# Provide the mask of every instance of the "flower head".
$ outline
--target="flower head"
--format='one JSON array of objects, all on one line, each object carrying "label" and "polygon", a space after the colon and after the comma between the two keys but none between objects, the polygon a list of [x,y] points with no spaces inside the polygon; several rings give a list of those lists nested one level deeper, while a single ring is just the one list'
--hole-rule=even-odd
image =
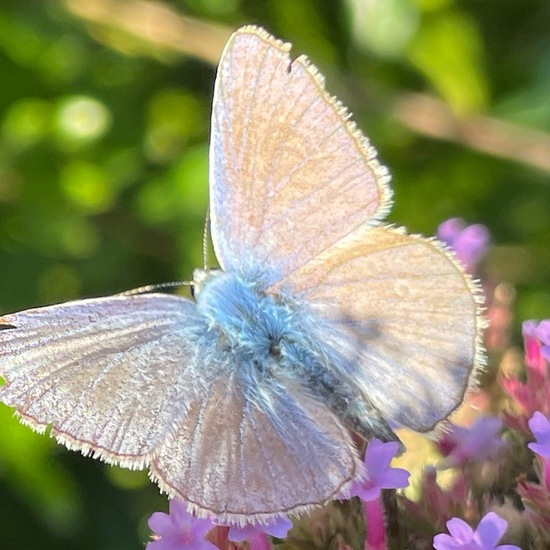
[{"label": "flower head", "polygon": [[433,545],[436,550],[521,550],[516,545],[496,545],[506,530],[508,523],[493,512],[489,512],[482,518],[475,531],[465,522],[458,518],[453,518],[448,521],[446,525],[450,535],[446,534],[439,534],[434,537]]},{"label": "flower head", "polygon": [[477,224],[466,226],[465,222],[458,218],[452,218],[439,225],[438,232],[438,237],[453,249],[456,255],[468,272],[473,273],[477,264],[486,253],[488,249],[490,237],[487,228],[481,224]]},{"label": "flower head", "polygon": [[148,521],[148,525],[155,533],[155,540],[148,543],[147,550],[218,550],[216,546],[205,539],[206,534],[215,526],[210,520],[196,517],[187,511],[186,504],[180,501],[175,500],[171,500],[169,504],[169,514],[158,512],[152,514]]},{"label": "flower head", "polygon": [[443,438],[439,445],[440,449],[446,457],[445,461],[445,465],[450,466],[457,466],[469,460],[484,460],[494,455],[501,449],[504,444],[499,434],[502,428],[502,423],[498,418],[487,416],[479,416],[470,427],[461,427],[454,424],[452,428]]},{"label": "flower head", "polygon": [[525,383],[515,376],[503,377],[500,382],[504,390],[512,397],[522,413],[524,428],[526,419],[532,417],[536,410],[546,414],[550,414],[550,380],[549,363],[545,356],[546,350],[550,350],[550,320],[544,320],[539,323],[530,320],[523,323],[522,330],[524,339],[526,374]]},{"label": "flower head", "polygon": [[377,439],[373,439],[369,443],[365,454],[364,465],[367,475],[366,481],[357,482],[353,485],[350,492],[351,496],[357,496],[364,501],[372,501],[379,497],[381,489],[405,488],[408,484],[409,472],[400,468],[394,468],[390,466],[391,461],[395,456],[398,450],[398,443],[394,442],[383,443]]}]

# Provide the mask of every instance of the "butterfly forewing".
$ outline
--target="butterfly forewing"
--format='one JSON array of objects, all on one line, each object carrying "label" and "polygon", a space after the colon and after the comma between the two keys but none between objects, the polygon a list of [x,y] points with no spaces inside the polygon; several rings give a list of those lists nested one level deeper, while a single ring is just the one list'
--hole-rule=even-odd
[{"label": "butterfly forewing", "polygon": [[246,26],[231,37],[220,62],[213,101],[210,168],[212,235],[217,256],[224,270],[241,270],[262,267],[265,272],[272,270],[272,280],[290,272],[364,223],[374,223],[386,214],[390,201],[387,172],[377,162],[375,152],[366,139],[348,119],[345,109],[325,92],[322,78],[303,56],[292,61],[289,55],[290,45],[276,40],[261,29]]},{"label": "butterfly forewing", "polygon": [[462,401],[465,391],[473,382],[482,359],[482,350],[479,339],[483,321],[479,309],[480,294],[470,279],[448,251],[435,241],[405,234],[402,230],[385,227],[360,230],[326,251],[294,273],[282,283],[307,302],[313,304],[319,315],[334,322],[338,327],[332,343],[348,360],[339,365],[342,375],[357,380],[364,392],[387,418],[399,424],[421,432],[432,430],[439,421],[446,418]]},{"label": "butterfly forewing", "polygon": [[191,402],[199,373],[195,343],[198,324],[194,304],[182,298],[160,295],[120,296],[74,302],[31,310],[3,317],[0,322],[12,327],[0,331],[0,374],[7,384],[0,389],[0,398],[5,404],[15,407],[22,420],[41,432],[50,424],[56,437],[70,447],[93,453],[112,462],[130,465],[143,465],[147,456],[167,438],[184,414],[186,403]]}]

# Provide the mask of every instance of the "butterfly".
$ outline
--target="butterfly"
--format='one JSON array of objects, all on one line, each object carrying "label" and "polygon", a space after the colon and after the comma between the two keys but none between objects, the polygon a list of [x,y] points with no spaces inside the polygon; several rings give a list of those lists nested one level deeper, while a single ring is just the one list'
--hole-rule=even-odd
[{"label": "butterfly", "polygon": [[360,454],[351,434],[367,439],[397,440],[394,429],[397,425],[421,432],[431,431],[460,405],[482,362],[478,288],[442,244],[383,223],[392,203],[388,171],[377,160],[376,152],[352,121],[344,106],[325,91],[323,78],[304,56],[290,59],[290,44],[277,40],[259,27],[249,26],[236,30],[227,43],[218,68],[213,99],[210,156],[211,237],[221,270],[195,270],[193,299],[162,293],[128,294],[76,301],[9,314],[0,319],[0,374],[7,384],[0,388],[0,401],[14,408],[21,422],[42,433],[51,425],[51,434],[66,447],[130,469],[149,469],[151,478],[171,497],[185,501],[192,512],[228,522],[269,521],[284,514],[300,514],[345,493],[362,474]]}]

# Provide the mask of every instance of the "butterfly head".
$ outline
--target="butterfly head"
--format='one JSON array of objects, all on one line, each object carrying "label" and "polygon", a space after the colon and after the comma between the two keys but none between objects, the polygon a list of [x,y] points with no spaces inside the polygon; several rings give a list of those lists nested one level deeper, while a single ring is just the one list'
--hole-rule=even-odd
[{"label": "butterfly head", "polygon": [[215,278],[223,274],[223,270],[219,269],[209,269],[195,269],[193,272],[193,280],[191,286],[191,292],[194,299],[196,300],[204,287],[209,282]]}]

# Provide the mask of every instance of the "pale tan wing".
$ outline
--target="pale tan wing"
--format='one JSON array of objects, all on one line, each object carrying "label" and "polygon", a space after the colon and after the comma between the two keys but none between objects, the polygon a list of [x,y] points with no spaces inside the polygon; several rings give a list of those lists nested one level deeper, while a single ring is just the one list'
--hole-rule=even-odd
[{"label": "pale tan wing", "polygon": [[254,381],[244,374],[249,366],[240,365],[230,376],[220,376],[205,387],[205,393],[190,406],[188,415],[172,439],[163,446],[152,461],[151,472],[153,479],[173,498],[184,499],[196,514],[208,517],[214,515],[222,522],[239,523],[270,520],[290,512],[298,514],[335,497],[362,475],[361,464],[348,432],[325,406],[317,402],[302,391],[266,378]]},{"label": "pale tan wing", "polygon": [[289,55],[291,45],[280,42],[260,28],[245,27],[232,35],[225,48],[218,70],[214,94],[210,154],[211,220],[212,236],[218,261],[225,270],[251,269],[261,267],[263,272],[273,269],[272,280],[290,272],[364,223],[375,224],[387,214],[391,200],[388,172],[377,162],[375,150],[351,121],[343,106],[325,92],[322,77],[303,55],[292,61]]},{"label": "pale tan wing", "polygon": [[483,323],[479,304],[481,299],[478,290],[451,255],[440,243],[417,236],[410,236],[400,229],[378,227],[356,231],[355,235],[340,242],[291,275],[282,285],[313,305],[320,316],[339,328],[333,335],[329,329],[323,339],[345,357],[341,375],[354,379],[386,418],[417,431],[429,431],[441,420],[447,417],[462,401],[465,391],[474,380],[476,371],[483,362],[483,352],[480,342]]},{"label": "pale tan wing", "polygon": [[195,307],[192,302],[175,296],[151,295],[120,296],[78,301],[6,315],[0,321],[0,374],[7,384],[0,388],[0,401],[14,408],[22,421],[41,433],[51,424],[55,438],[70,448],[100,457],[109,462],[137,468],[146,465],[148,456],[174,431],[174,426],[190,401],[196,397],[192,389],[200,375],[194,345],[198,334]]}]

